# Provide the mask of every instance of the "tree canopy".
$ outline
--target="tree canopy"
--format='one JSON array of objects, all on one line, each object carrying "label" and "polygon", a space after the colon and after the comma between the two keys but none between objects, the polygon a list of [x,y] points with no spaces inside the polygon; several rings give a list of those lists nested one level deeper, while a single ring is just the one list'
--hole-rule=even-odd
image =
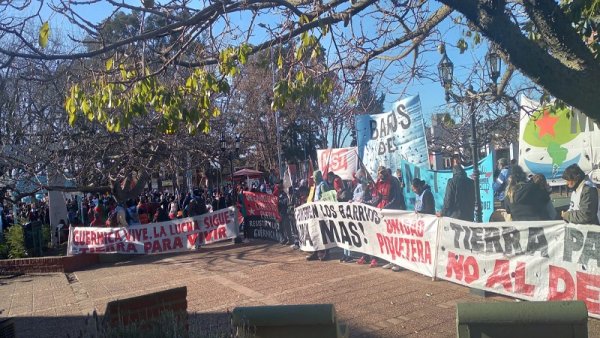
[{"label": "tree canopy", "polygon": [[[340,146],[348,141],[354,115],[382,110],[384,88],[396,87],[399,94],[418,80],[439,81],[436,67],[440,45],[463,54],[472,48],[494,48],[508,65],[494,90],[492,101],[483,103],[486,111],[497,111],[498,116],[512,115],[513,120],[496,124],[514,126],[515,96],[527,88],[511,88],[514,71],[523,74],[548,95],[578,109],[596,122],[600,121],[600,40],[597,32],[600,21],[600,0],[519,0],[412,0],[290,1],[239,0],[190,2],[186,0],[126,2],[116,1],[25,1],[8,0],[0,2],[0,139],[3,146],[38,147],[46,151],[16,156],[4,150],[1,160],[33,174],[56,163],[69,163],[69,174],[86,173],[79,181],[82,185],[109,185],[129,178],[131,171],[143,170],[143,178],[162,169],[155,161],[177,168],[191,161],[183,155],[193,149],[191,162],[206,164],[224,160],[213,144],[217,137],[210,129],[254,135],[245,155],[268,165],[277,149],[273,139],[275,110],[282,121],[282,148],[287,158],[300,160],[317,147]],[[483,60],[477,60],[466,82],[485,83]],[[494,128],[493,123],[485,122],[485,129]],[[86,142],[81,135],[95,136]],[[100,18],[90,12],[106,13]],[[458,89],[467,88],[455,80]],[[56,168],[64,175],[66,167]]]},{"label": "tree canopy", "polygon": [[[147,109],[159,111],[164,115],[164,129],[170,130],[182,123],[191,130],[207,127],[203,122],[215,112],[210,100],[226,92],[227,77],[236,75],[238,65],[246,62],[248,56],[276,45],[291,44],[296,62],[288,65],[294,70],[276,84],[274,102],[277,107],[309,89],[324,92],[332,91],[330,86],[312,82],[318,72],[338,71],[346,83],[356,83],[367,73],[384,72],[393,62],[396,79],[434,76],[423,54],[434,51],[441,42],[465,50],[469,40],[445,41],[443,24],[451,19],[463,24],[456,14],[466,19],[464,29],[473,33],[471,44],[481,43],[481,34],[499,51],[505,60],[554,97],[581,110],[596,121],[600,118],[599,106],[600,88],[595,82],[600,78],[598,26],[600,9],[599,0],[562,1],[548,0],[509,1],[503,0],[378,1],[370,0],[337,1],[202,1],[198,4],[187,1],[144,1],[137,5],[106,0],[112,22],[138,26],[123,35],[113,34],[102,23],[95,23],[81,13],[82,7],[98,5],[99,1],[73,2],[69,1],[27,2],[3,1],[0,17],[0,66],[9,67],[16,59],[45,60],[78,60],[100,57],[106,61],[103,66],[94,68],[92,95],[75,79],[66,108],[74,119],[75,112],[104,121],[109,128],[117,129],[133,116],[148,112],[139,105],[143,99]],[[152,77],[178,67],[194,68],[175,88],[165,88]],[[75,34],[60,33],[65,28],[48,25],[48,19],[63,16],[70,24],[95,41],[95,48],[83,48],[84,40]],[[323,52],[327,61],[327,67],[312,73],[297,70],[310,70],[304,59],[320,57]],[[116,20],[123,12],[133,13],[141,18],[138,22],[123,22]],[[60,37],[62,48],[53,48],[52,36]],[[124,46],[137,46],[134,52],[123,52]],[[152,17],[152,24],[143,25],[145,17]],[[327,45],[327,50],[321,50],[320,45]],[[282,66],[280,54],[277,63]]]}]

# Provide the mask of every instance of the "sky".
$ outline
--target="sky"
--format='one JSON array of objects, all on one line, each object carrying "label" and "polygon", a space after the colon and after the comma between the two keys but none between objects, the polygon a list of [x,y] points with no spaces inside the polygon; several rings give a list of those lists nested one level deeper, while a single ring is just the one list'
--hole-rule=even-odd
[{"label": "sky", "polygon": [[[379,90],[387,96],[384,105],[384,111],[390,111],[394,102],[406,97],[416,95],[420,96],[422,109],[426,124],[430,125],[432,114],[442,111],[446,104],[444,96],[444,90],[441,84],[437,79],[433,80],[426,79],[424,80],[416,80],[408,87],[404,96],[400,97],[398,94],[400,88],[388,83],[382,83]],[[452,29],[453,23],[447,19],[440,27],[443,35],[443,39],[447,42],[447,52],[455,67],[455,78],[461,81],[466,78],[465,70],[470,68],[474,61],[482,58],[486,51],[485,42],[476,50],[469,49],[464,54],[460,54],[457,48],[452,47],[460,37],[460,31],[457,29]],[[111,6],[105,3],[100,3],[82,6],[77,6],[79,14],[83,17],[92,22],[98,22],[105,18],[110,12]],[[42,11],[42,19],[50,19],[52,27],[60,27],[61,34],[73,33],[74,29],[71,24],[58,16],[50,17],[49,11]],[[439,53],[433,52],[426,54],[426,62],[433,65],[437,65],[442,57]],[[393,66],[385,73],[389,76],[393,76],[395,68]],[[140,0],[127,0],[126,3],[138,5]],[[266,37],[256,36],[257,41]],[[432,2],[432,6],[436,6],[437,2]],[[478,89],[476,85],[474,89]]]}]

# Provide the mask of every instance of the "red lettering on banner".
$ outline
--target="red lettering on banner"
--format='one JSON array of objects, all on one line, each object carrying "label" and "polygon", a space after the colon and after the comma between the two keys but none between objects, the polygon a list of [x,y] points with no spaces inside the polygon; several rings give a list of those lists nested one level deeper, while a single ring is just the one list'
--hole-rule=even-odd
[{"label": "red lettering on banner", "polygon": [[213,229],[215,230],[211,230],[202,232],[202,237],[203,235],[204,241],[202,242],[207,242],[218,238],[217,229]]},{"label": "red lettering on banner", "polygon": [[525,268],[526,264],[523,262],[517,262],[517,267],[515,273],[515,292],[518,293],[529,296],[533,296],[535,289],[535,285],[529,284],[526,283],[526,275]]},{"label": "red lettering on banner", "polygon": [[152,253],[158,252],[162,252],[162,250],[161,245],[159,240],[154,240],[152,244]]},{"label": "red lettering on banner", "polygon": [[350,152],[346,149],[336,151],[330,150],[326,150],[321,153],[321,163],[326,167],[320,168],[326,173],[332,171],[334,172],[339,171],[343,171],[347,170],[348,166],[347,156]]},{"label": "red lettering on banner", "polygon": [[161,251],[171,251],[171,239],[169,238],[164,238],[162,241],[162,247]]},{"label": "red lettering on banner", "polygon": [[190,247],[191,246],[194,247],[196,243],[197,239],[199,235],[199,233],[193,233],[195,234],[191,234],[187,235],[187,239]]},{"label": "red lettering on banner", "polygon": [[229,223],[228,212],[220,212],[220,213],[210,216],[205,217],[204,222],[206,228],[208,229],[212,227],[217,227],[220,225]]},{"label": "red lettering on banner", "polygon": [[507,292],[512,292],[512,283],[509,272],[509,260],[496,260],[492,274],[488,278],[485,286],[490,288],[494,288],[496,284],[501,284]]},{"label": "red lettering on banner", "polygon": [[164,226],[161,225],[160,228],[160,232],[157,232],[156,226],[154,229],[154,238],[166,237],[167,235],[166,230],[165,232]]},{"label": "red lettering on banner", "polygon": [[592,313],[599,314],[600,312],[600,294],[599,290],[600,286],[600,276],[588,274],[583,272],[576,272],[577,288],[577,299],[585,302],[587,306],[588,311]]},{"label": "red lettering on banner", "polygon": [[[549,265],[549,285],[548,300],[570,300],[574,299],[575,293],[575,287],[573,279],[569,272],[565,269],[551,265]],[[562,281],[562,286],[559,291],[559,281]]]},{"label": "red lettering on banner", "polygon": [[116,248],[117,248],[116,251],[119,252],[123,252],[125,251],[125,247],[124,244],[126,243],[121,242],[119,243],[117,243]]},{"label": "red lettering on banner", "polygon": [[226,228],[224,227],[222,227],[218,229],[218,238],[221,239],[227,238],[226,232]]},{"label": "red lettering on banner", "polygon": [[454,272],[458,281],[462,281],[464,276],[464,280],[468,285],[474,281],[479,279],[479,268],[477,262],[474,257],[470,256],[466,258],[462,255],[455,254],[449,251],[448,254],[448,261],[446,269],[446,277],[451,278]]},{"label": "red lettering on banner", "polygon": [[423,237],[425,224],[422,220],[411,220],[389,219],[385,219],[387,234],[400,234],[418,237]]},{"label": "red lettering on banner", "polygon": [[138,252],[136,247],[134,243],[128,243],[127,250],[128,254],[129,252],[133,252],[137,253]]},{"label": "red lettering on banner", "polygon": [[152,248],[152,242],[147,241],[149,242],[144,242],[144,253],[149,253]]},{"label": "red lettering on banner", "polygon": [[176,224],[169,224],[169,230],[171,235],[175,235],[188,232],[192,232],[194,229],[194,223],[192,222],[182,222],[184,223]]},{"label": "red lettering on banner", "polygon": [[174,238],[173,249],[175,250],[183,247],[182,239],[179,236]]},{"label": "red lettering on banner", "polygon": [[131,239],[133,241],[146,241],[149,239],[148,236],[148,229],[146,228],[134,229],[136,228],[132,228],[130,229]]},{"label": "red lettering on banner", "polygon": [[391,255],[393,261],[397,257],[408,261],[431,264],[431,248],[429,242],[418,239],[385,236],[384,234],[376,233],[381,253]]}]

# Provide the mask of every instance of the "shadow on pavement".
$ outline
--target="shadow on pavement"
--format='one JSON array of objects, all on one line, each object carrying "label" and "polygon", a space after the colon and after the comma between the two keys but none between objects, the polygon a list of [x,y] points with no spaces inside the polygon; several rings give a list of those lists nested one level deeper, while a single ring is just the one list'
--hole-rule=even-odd
[{"label": "shadow on pavement", "polygon": [[[100,338],[109,336],[106,329],[101,328],[102,317],[96,317],[90,315],[86,316],[39,317],[14,317],[13,319],[16,331],[16,337],[38,337],[42,338],[47,337],[96,337]],[[188,317],[189,337],[235,337],[235,332],[231,325],[231,314],[227,312],[214,312],[212,313],[188,313]],[[350,325],[350,337],[381,337],[383,336],[365,332]],[[243,329],[251,331],[251,328]]]}]

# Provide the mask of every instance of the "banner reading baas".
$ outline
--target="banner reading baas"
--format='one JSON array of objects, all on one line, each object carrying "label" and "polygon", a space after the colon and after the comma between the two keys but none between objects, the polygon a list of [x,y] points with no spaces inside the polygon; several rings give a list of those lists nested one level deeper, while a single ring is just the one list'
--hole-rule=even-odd
[{"label": "banner reading baas", "polygon": [[[447,183],[451,179],[453,175],[451,170],[442,170],[436,171],[418,167],[406,161],[402,161],[402,166],[403,178],[405,186],[404,194],[407,208],[407,210],[414,210],[414,205],[416,196],[411,187],[411,181],[415,178],[419,178],[423,180],[430,186],[435,202],[435,207],[436,211],[441,211],[443,206]],[[494,196],[492,187],[493,179],[493,163],[492,156],[488,155],[479,162],[480,179],[480,194],[482,209],[482,218],[484,222],[487,222],[494,210]],[[468,177],[471,177],[473,166],[465,168]]]},{"label": "banner reading baas", "polygon": [[394,210],[383,210],[359,203],[314,202],[302,205],[296,209],[295,214],[301,250],[312,251],[339,247],[360,253],[375,256],[387,261],[431,277],[434,271],[434,263],[437,217],[428,215],[420,215],[410,212]]},{"label": "banner reading baas", "polygon": [[89,253],[112,253],[145,254],[163,253],[194,250],[200,246],[237,237],[238,229],[235,217],[235,210],[233,206],[210,213],[198,216],[157,223],[134,225],[129,227],[113,228],[85,227],[71,227],[69,233],[68,254],[73,255]]},{"label": "banner reading baas", "polygon": [[392,112],[372,115],[356,115],[356,121],[359,155],[363,163],[372,176],[376,176],[378,166],[390,167],[394,173],[403,159],[418,166],[429,167],[429,159],[420,101],[418,95],[395,102],[392,108]]},{"label": "banner reading baas", "polygon": [[244,227],[251,238],[260,238],[278,241],[280,240],[279,223],[281,219],[278,209],[278,197],[272,194],[260,193],[256,193],[245,191],[243,193],[243,203]]},{"label": "banner reading baas", "polygon": [[562,174],[569,165],[576,164],[586,173],[594,171],[590,176],[595,182],[600,183],[600,129],[593,121],[579,111],[566,107],[559,107],[552,105],[541,107],[534,101],[522,96],[521,101],[520,135],[519,146],[519,163],[525,171],[535,174],[543,174],[551,185],[565,185]]},{"label": "banner reading baas", "polygon": [[352,147],[348,148],[339,148],[333,149],[317,150],[318,164],[319,168],[325,176],[329,172],[333,172],[344,180],[352,180],[357,169],[358,163],[358,155],[356,147]]}]

